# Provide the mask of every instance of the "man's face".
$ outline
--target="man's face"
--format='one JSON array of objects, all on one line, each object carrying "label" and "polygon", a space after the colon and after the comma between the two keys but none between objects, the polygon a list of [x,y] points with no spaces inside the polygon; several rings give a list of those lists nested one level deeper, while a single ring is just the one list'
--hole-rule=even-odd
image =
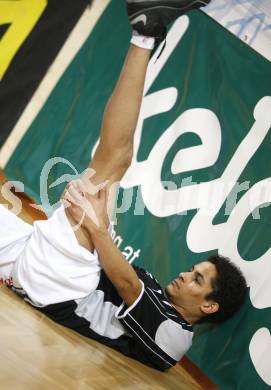
[{"label": "man's face", "polygon": [[207,261],[204,261],[192,267],[192,269],[188,272],[181,272],[178,277],[171,282],[166,288],[166,293],[171,303],[195,315],[209,314],[207,307],[211,302],[206,299],[206,296],[213,291],[211,280],[217,276],[216,268],[213,264]]}]

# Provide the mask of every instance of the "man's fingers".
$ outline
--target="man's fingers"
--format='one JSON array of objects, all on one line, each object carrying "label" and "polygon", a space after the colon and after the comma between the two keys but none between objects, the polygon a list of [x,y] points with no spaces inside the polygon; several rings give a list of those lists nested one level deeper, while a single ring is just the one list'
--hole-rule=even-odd
[{"label": "man's fingers", "polygon": [[84,173],[81,179],[84,184],[86,188],[86,191],[91,195],[95,195],[103,188],[107,185],[109,181],[107,180],[101,183],[97,184],[94,183],[92,179],[93,176],[95,176],[96,172],[93,168],[87,168],[84,172]]},{"label": "man's fingers", "polygon": [[61,202],[64,207],[64,208],[68,208],[71,204],[66,198],[62,197],[60,201],[61,201]]},{"label": "man's fingers", "polygon": [[107,180],[97,185],[96,188],[98,188],[98,191],[100,191],[107,188],[107,186],[109,182],[109,180]]},{"label": "man's fingers", "polygon": [[62,197],[62,201],[74,202],[73,201],[73,197],[68,190],[66,190],[63,195]]},{"label": "man's fingers", "polygon": [[95,187],[95,195],[89,193],[89,187],[85,193],[86,188],[84,183],[80,180],[75,181],[70,183],[68,187],[65,196],[65,200],[71,203],[71,212],[76,214],[80,213],[78,209],[79,207],[87,216],[90,220],[90,223],[93,223],[99,227],[99,218],[97,217],[96,210],[99,216],[100,210],[107,208],[108,190],[108,181],[101,183]]},{"label": "man's fingers", "polygon": [[85,200],[84,195],[79,191],[78,191],[74,185],[70,185],[67,192],[69,195],[68,201],[69,199],[73,199],[76,204],[82,205],[83,201]]},{"label": "man's fingers", "polygon": [[107,186],[109,182],[109,180],[107,180],[103,182],[98,184],[94,184],[87,175],[85,177],[84,175],[81,181],[83,183],[85,192],[87,194],[90,196],[94,196],[98,194],[100,190],[101,190]]},{"label": "man's fingers", "polygon": [[97,226],[99,226],[99,222],[93,206],[91,203],[91,201],[87,199],[76,189],[74,185],[71,185],[68,190],[68,195],[67,199],[71,202],[72,206],[76,207],[80,206],[80,207]]},{"label": "man's fingers", "polygon": [[86,186],[83,180],[79,179],[74,182],[75,187],[77,190],[79,192],[83,194],[84,194],[88,191],[87,190]]},{"label": "man's fingers", "polygon": [[81,182],[83,181],[79,179],[77,180],[72,181],[67,185],[66,190],[68,191],[72,188],[76,189],[77,192],[83,194],[86,192],[86,188],[83,182]]}]

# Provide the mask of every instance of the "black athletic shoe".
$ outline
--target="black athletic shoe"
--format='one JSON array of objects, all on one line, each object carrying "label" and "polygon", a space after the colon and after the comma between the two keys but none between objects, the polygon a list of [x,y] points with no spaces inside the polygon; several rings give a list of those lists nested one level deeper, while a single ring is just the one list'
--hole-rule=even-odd
[{"label": "black athletic shoe", "polygon": [[137,31],[141,35],[148,36],[156,38],[156,41],[160,42],[165,39],[166,33],[166,26],[183,14],[190,10],[202,7],[208,4],[211,0],[159,0],[126,0],[128,16],[133,29]]}]

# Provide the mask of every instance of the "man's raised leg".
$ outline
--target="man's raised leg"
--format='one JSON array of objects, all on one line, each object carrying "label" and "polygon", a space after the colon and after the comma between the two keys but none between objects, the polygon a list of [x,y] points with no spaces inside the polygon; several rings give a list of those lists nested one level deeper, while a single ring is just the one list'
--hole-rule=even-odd
[{"label": "man's raised leg", "polygon": [[118,81],[105,109],[102,124],[100,142],[93,159],[89,166],[97,172],[93,179],[94,183],[99,183],[106,180],[110,180],[112,182],[119,181],[122,177],[127,169],[131,161],[133,150],[133,139],[141,104],[145,78],[148,63],[150,54],[150,50],[138,47],[132,44],[129,49]]},{"label": "man's raised leg", "polygon": [[[132,44],[130,47],[119,78],[113,93],[109,100],[105,110],[102,124],[100,141],[93,159],[89,166],[97,173],[91,178],[92,185],[97,185],[109,180],[109,185],[120,180],[129,166],[131,161],[133,150],[133,139],[139,113],[141,103],[146,72],[150,54],[155,44],[165,38],[167,25],[172,22],[179,16],[192,9],[206,5],[211,0],[170,0],[166,1],[154,0],[148,1],[126,0],[128,17],[133,28]],[[85,233],[83,228],[80,228],[75,232],[79,243],[89,249],[93,249],[91,238]],[[71,223],[75,224],[68,212],[66,211],[68,217]]]},{"label": "man's raised leg", "polygon": [[[112,94],[105,108],[100,135],[100,141],[89,167],[95,171],[95,174],[91,177],[90,192],[95,184],[95,186],[107,181],[109,186],[113,183],[120,181],[129,166],[131,162],[133,151],[133,139],[141,104],[143,92],[145,77],[151,50],[139,47],[132,44],[129,49],[121,72],[118,81]],[[91,239],[81,226],[75,232],[77,238],[80,244],[90,250],[94,249],[91,240]],[[67,208],[66,214],[71,224],[75,224]],[[146,38],[150,44],[154,43],[154,39]],[[84,178],[84,183],[87,184],[89,179]]]}]

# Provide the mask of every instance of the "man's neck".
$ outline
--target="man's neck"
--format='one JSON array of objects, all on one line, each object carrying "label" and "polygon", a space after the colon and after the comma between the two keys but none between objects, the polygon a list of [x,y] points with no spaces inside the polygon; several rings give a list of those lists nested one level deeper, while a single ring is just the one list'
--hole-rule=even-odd
[{"label": "man's neck", "polygon": [[172,303],[172,304],[174,307],[178,312],[184,319],[187,322],[192,325],[196,323],[200,318],[199,316],[194,314],[190,313],[182,307],[178,306],[177,306]]}]

